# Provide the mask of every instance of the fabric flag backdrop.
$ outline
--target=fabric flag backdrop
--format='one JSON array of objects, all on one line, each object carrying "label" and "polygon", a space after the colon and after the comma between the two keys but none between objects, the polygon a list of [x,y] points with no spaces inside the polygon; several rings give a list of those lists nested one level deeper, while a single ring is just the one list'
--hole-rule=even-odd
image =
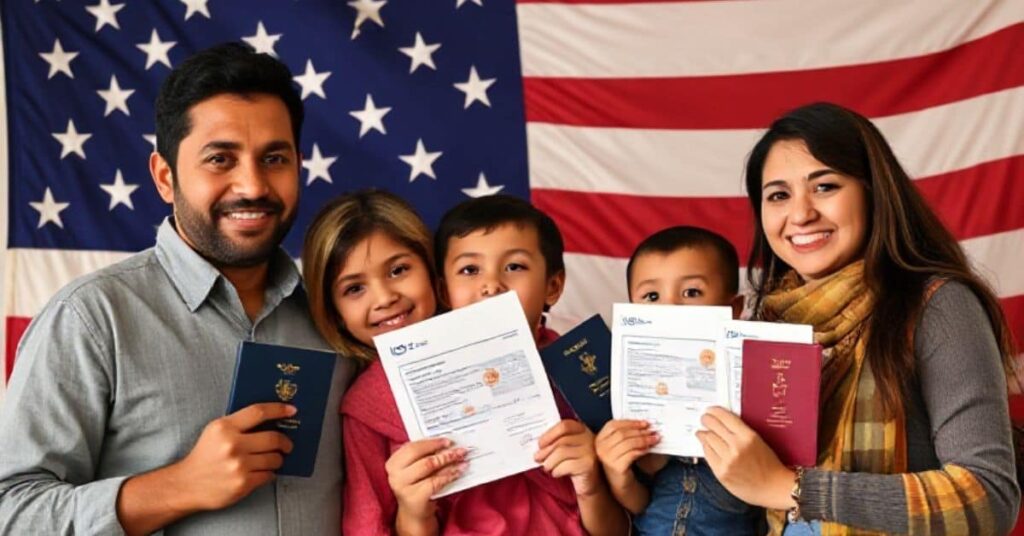
[{"label": "fabric flag backdrop", "polygon": [[566,0],[562,1],[458,0],[296,0],[292,1],[176,0],[137,2],[102,0],[5,0],[2,9],[6,134],[0,153],[0,186],[7,232],[2,281],[6,334],[6,374],[11,370],[17,339],[54,291],[71,280],[153,244],[155,227],[168,212],[152,185],[146,165],[153,141],[153,103],[160,80],[189,53],[220,41],[243,40],[284,60],[294,72],[308,112],[302,140],[302,211],[285,245],[296,255],[303,230],[323,200],[354,188],[385,187],[413,201],[431,226],[458,200],[499,191],[530,198],[557,220],[567,241],[568,285],[551,321],[560,330],[625,298],[624,261],[639,239],[675,223],[701,225],[725,234],[746,257],[752,224],[742,185],[743,160],[764,127],[785,110],[813,101],[828,99],[874,118],[923,192],[999,294],[1019,340],[1024,331],[1024,89],[1024,2],[955,0],[804,2]]}]

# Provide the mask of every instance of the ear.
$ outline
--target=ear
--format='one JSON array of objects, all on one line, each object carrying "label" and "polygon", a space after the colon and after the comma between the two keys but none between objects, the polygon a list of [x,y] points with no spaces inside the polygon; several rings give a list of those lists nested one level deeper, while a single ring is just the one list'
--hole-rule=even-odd
[{"label": "ear", "polygon": [[549,308],[556,304],[564,290],[566,278],[566,273],[564,269],[551,276],[547,280],[545,298],[545,303]]},{"label": "ear", "polygon": [[157,151],[151,153],[149,161],[149,167],[152,178],[160,196],[167,204],[173,204],[174,194],[173,180],[174,180],[173,174],[169,165],[166,161]]},{"label": "ear", "polygon": [[742,293],[738,293],[740,294],[735,295],[731,301],[731,304],[733,312],[733,319],[740,319],[744,309],[745,301],[745,295]]}]

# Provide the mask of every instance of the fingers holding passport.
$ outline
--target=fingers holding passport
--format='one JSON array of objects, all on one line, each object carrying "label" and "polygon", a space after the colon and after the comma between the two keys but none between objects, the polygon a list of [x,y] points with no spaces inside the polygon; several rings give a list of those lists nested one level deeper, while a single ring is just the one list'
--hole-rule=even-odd
[{"label": "fingers holding passport", "polygon": [[176,466],[198,509],[218,509],[231,505],[249,495],[253,490],[275,478],[273,471],[283,464],[283,456],[292,450],[292,443],[285,435],[275,431],[248,432],[263,422],[294,416],[296,410],[293,406],[277,403],[252,404],[236,412],[212,421],[205,427],[189,454]]}]

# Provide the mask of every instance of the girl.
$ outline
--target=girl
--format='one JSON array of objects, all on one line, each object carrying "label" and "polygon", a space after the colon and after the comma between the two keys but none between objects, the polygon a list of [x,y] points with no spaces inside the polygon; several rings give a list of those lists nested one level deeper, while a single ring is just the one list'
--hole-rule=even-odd
[{"label": "girl", "polygon": [[769,516],[773,534],[861,534],[883,532],[919,534],[1005,534],[1013,525],[1020,500],[1007,405],[1007,381],[1012,353],[1009,331],[994,294],[971,270],[960,247],[917,192],[878,129],[865,118],[841,107],[822,103],[802,107],[776,120],[751,152],[747,167],[747,188],[757,227],[749,266],[760,268],[761,277],[749,276],[755,295],[755,314],[762,319],[815,325],[815,340],[825,348],[820,399],[818,466],[807,468],[784,467],[770,448],[734,414],[716,407],[704,416],[705,432],[698,432],[709,463],[724,486],[743,500],[775,510]]},{"label": "girl", "polygon": [[[585,534],[584,529],[614,529],[613,525],[600,528],[601,512],[580,512],[573,485],[568,477],[556,478],[539,468],[438,499],[429,498],[460,476],[466,467],[466,450],[441,437],[409,442],[371,337],[429,318],[437,311],[436,282],[429,231],[408,204],[396,196],[380,191],[365,191],[343,196],[325,206],[307,231],[303,253],[303,268],[313,316],[320,333],[340,352],[357,360],[365,369],[346,394],[341,408],[346,466],[342,530],[344,534]],[[598,468],[591,444],[590,455],[567,461],[575,473]],[[550,432],[541,437],[542,448],[561,437]],[[563,460],[566,453],[555,447],[547,458]]]}]

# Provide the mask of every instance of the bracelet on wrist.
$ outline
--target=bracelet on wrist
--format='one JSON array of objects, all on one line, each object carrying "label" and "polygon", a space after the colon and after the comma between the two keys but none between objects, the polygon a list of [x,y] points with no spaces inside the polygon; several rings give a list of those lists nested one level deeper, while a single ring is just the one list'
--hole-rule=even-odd
[{"label": "bracelet on wrist", "polygon": [[788,510],[786,515],[788,523],[795,523],[803,520],[800,509],[800,500],[802,489],[802,480],[805,469],[802,467],[798,466],[794,468],[795,473],[794,484],[790,492],[790,497],[795,503],[794,507]]}]

